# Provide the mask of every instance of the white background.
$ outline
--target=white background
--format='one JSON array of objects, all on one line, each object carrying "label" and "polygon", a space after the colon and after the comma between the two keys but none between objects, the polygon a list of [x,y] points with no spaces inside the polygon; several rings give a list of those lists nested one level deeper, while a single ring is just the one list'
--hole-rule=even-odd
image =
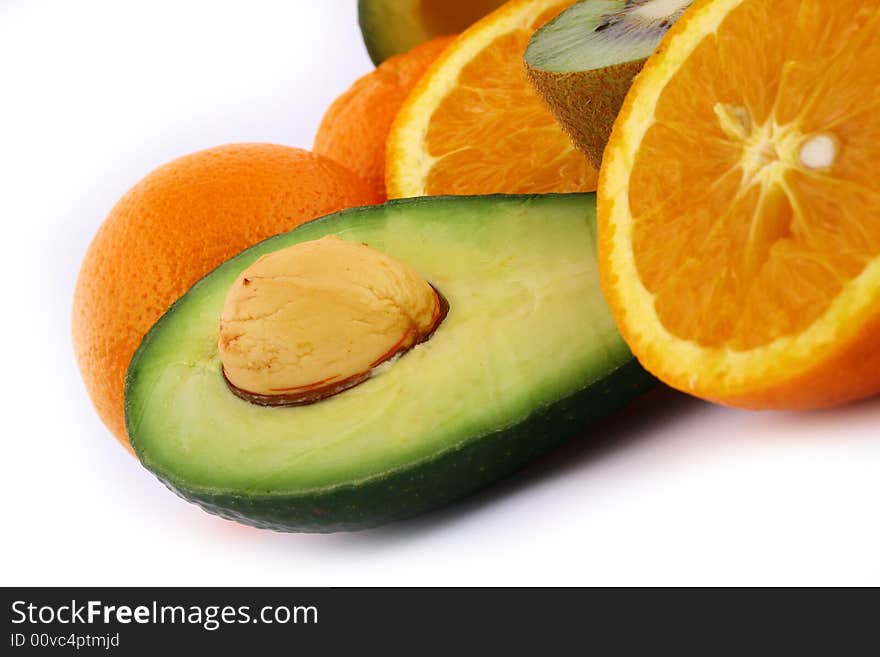
[{"label": "white background", "polygon": [[172,495],[117,444],[95,416],[78,376],[69,339],[71,297],[79,262],[95,230],[118,197],[156,165],[193,150],[233,141],[270,141],[309,148],[323,109],[358,76],[371,69],[356,23],[355,0],[302,0],[211,2],[152,0],[148,2],[3,0],[0,4],[0,218],[3,234],[0,366],[3,531],[0,541],[0,584],[189,585],[540,584],[880,584],[880,399],[822,413],[750,413],[721,409],[663,389],[510,480],[452,507],[385,528],[356,534],[285,535],[246,528],[208,515]]}]

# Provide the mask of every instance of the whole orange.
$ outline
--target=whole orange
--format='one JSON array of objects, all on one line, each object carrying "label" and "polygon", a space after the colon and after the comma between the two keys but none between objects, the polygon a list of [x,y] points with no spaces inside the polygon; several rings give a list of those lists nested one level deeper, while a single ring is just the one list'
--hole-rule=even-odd
[{"label": "whole orange", "polygon": [[127,366],[142,337],[175,300],[212,269],[245,248],[272,235],[286,231],[314,218],[348,207],[376,203],[376,195],[356,174],[328,159],[300,149],[268,144],[232,144],[196,152],[159,167],[134,186],[112,209],[87,250],[75,288],[72,327],[74,349],[84,382],[100,418],[121,442],[128,446],[123,407],[123,389]]},{"label": "whole orange", "polygon": [[337,161],[352,169],[371,185],[375,193],[385,199],[385,152],[387,136],[398,111],[411,90],[431,64],[456,37],[445,36],[436,38],[416,46],[406,53],[390,57],[373,71],[355,81],[350,88],[335,100],[325,113],[314,141],[314,151]]}]

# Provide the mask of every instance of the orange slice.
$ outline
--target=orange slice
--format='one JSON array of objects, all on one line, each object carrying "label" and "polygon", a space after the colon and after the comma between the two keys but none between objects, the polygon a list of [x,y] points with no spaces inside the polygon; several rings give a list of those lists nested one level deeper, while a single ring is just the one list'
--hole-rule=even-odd
[{"label": "orange slice", "polygon": [[572,4],[573,0],[513,0],[466,29],[426,72],[399,111],[388,138],[386,158],[386,182],[389,198],[447,194],[528,193],[587,191],[595,189],[597,174],[580,152],[575,149],[526,78],[522,57],[532,32]]},{"label": "orange slice", "polygon": [[695,3],[669,33],[636,81],[617,120],[604,160],[599,187],[600,261],[603,287],[625,339],[646,368],[674,387],[711,400],[749,408],[806,408],[827,406],[880,392],[880,157],[880,2],[860,0],[704,0]]}]

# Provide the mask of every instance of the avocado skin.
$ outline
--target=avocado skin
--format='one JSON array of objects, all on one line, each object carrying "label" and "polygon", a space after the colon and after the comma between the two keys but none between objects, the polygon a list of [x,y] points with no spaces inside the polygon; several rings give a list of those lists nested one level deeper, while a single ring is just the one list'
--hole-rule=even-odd
[{"label": "avocado skin", "polygon": [[[654,386],[657,381],[632,358],[603,378],[548,406],[536,410],[515,425],[464,442],[421,462],[355,483],[316,490],[303,494],[244,495],[226,491],[198,489],[156,475],[172,491],[210,513],[250,526],[284,532],[329,532],[362,530],[415,515],[482,488],[518,470],[575,435],[587,425],[620,409],[640,394]],[[144,456],[134,443],[137,455],[143,462]]]},{"label": "avocado skin", "polygon": [[[372,62],[377,66],[390,57],[405,53],[417,45],[435,37],[459,33],[481,17],[504,4],[504,0],[433,0],[358,0],[358,21],[364,44]],[[444,3],[452,3],[452,19],[443,25],[431,21],[431,14],[444,7]]]},{"label": "avocado skin", "polygon": [[374,3],[367,0],[358,0],[358,21],[365,47],[370,58],[374,65],[378,66],[393,53],[375,33],[374,25],[379,24],[380,18],[377,13]]},{"label": "avocado skin", "polygon": [[358,0],[358,22],[366,50],[373,64],[377,66],[390,57],[407,52],[408,50],[431,37],[418,20],[419,7],[417,0]]}]

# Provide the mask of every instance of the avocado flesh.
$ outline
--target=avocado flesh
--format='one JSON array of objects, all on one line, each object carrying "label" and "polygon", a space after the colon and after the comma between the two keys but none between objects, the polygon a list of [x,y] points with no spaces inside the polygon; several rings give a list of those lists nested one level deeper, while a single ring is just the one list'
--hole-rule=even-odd
[{"label": "avocado flesh", "polygon": [[[200,281],[165,314],[145,338],[131,362],[126,385],[126,422],[132,444],[142,463],[175,491],[211,511],[246,523],[274,529],[323,531],[363,528],[419,512],[484,485],[512,471],[577,431],[588,421],[615,410],[652,382],[636,363],[618,333],[600,292],[595,256],[595,198],[591,195],[456,197],[411,199],[329,215],[245,250]],[[365,243],[410,265],[447,297],[450,312],[433,336],[395,361],[381,365],[367,381],[343,393],[305,407],[261,407],[238,398],[225,386],[217,347],[218,323],[226,292],[239,273],[265,253],[330,234]]]},{"label": "avocado flesh", "polygon": [[[683,0],[653,0],[634,2],[623,0],[580,0],[537,31],[532,37],[524,55],[528,77],[557,120],[578,148],[583,151],[594,166],[599,168],[614,122],[634,79],[675,20],[690,3]],[[633,10],[639,4],[650,7],[650,16],[662,16],[666,12],[671,17],[649,28],[637,19],[619,20],[621,12]]]},{"label": "avocado flesh", "polygon": [[435,37],[457,34],[477,20],[503,4],[506,0],[358,0],[358,18],[365,45],[373,62],[378,65],[390,56],[404,53],[420,43]]}]

